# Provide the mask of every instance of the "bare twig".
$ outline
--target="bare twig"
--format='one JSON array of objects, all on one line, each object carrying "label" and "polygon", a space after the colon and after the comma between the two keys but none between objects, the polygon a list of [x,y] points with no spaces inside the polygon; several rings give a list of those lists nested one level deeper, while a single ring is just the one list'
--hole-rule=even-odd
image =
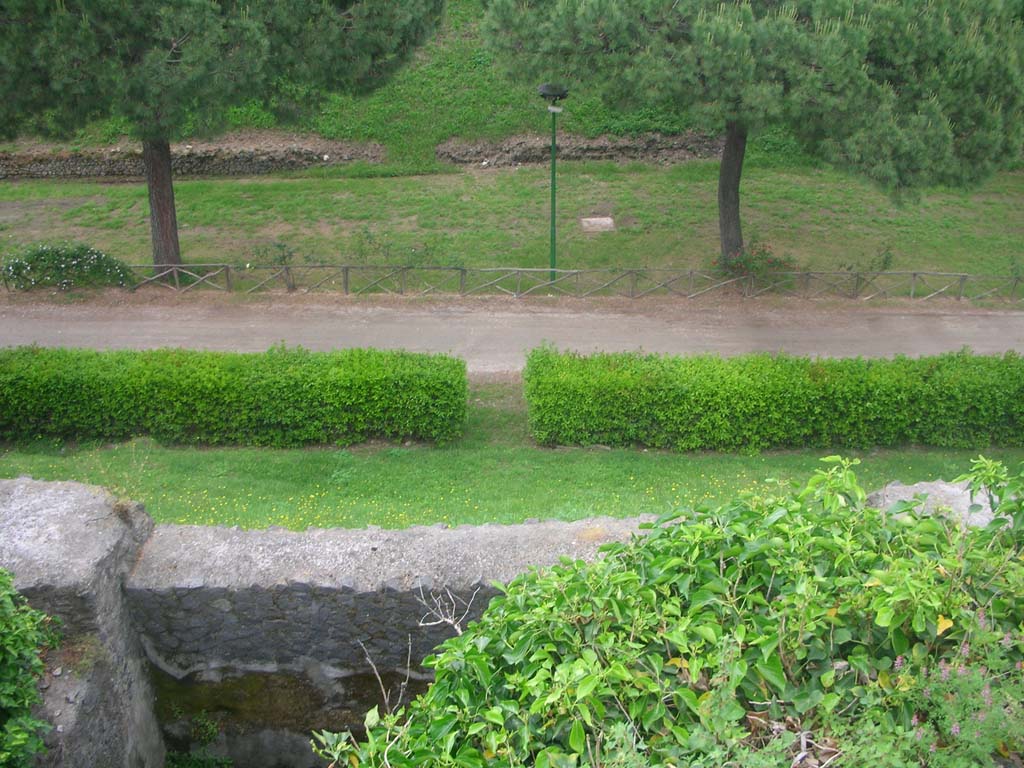
[{"label": "bare twig", "polygon": [[392,696],[393,690],[385,686],[381,675],[373,659],[362,641],[357,641],[364,654],[364,657],[369,665],[377,682],[381,693],[383,708],[386,714],[391,714],[402,705],[406,695],[411,675],[411,635],[407,635],[407,660],[404,679],[399,683],[397,696],[392,703]]},{"label": "bare twig", "polygon": [[450,625],[459,636],[464,632],[462,626],[471,609],[479,590],[478,586],[467,601],[454,594],[446,587],[443,593],[431,592],[429,603],[422,587],[420,585],[418,601],[427,611],[419,621],[419,627]]},{"label": "bare twig", "polygon": [[362,641],[358,640],[358,644],[363,651],[365,659],[370,666],[376,680],[377,680],[382,696],[383,704],[386,711],[390,714],[389,693],[385,687],[382,678],[376,665],[373,659]]}]

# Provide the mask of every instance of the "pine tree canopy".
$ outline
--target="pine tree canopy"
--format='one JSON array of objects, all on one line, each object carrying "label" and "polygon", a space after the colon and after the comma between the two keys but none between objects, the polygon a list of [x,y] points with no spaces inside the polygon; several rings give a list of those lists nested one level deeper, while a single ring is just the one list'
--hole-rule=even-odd
[{"label": "pine tree canopy", "polygon": [[187,125],[215,129],[227,106],[267,95],[276,81],[283,80],[333,91],[366,90],[381,82],[421,43],[438,22],[444,0],[292,0],[288,2],[212,0],[4,0],[0,22],[0,133],[12,134],[31,116],[45,115],[47,125],[70,131],[97,117],[116,115],[128,118],[140,138],[170,138]]},{"label": "pine tree canopy", "polygon": [[1020,156],[1024,131],[1024,42],[1020,0],[799,0],[795,2],[698,0],[486,0],[485,35],[500,60],[518,76],[566,81],[601,92],[607,101],[627,109],[641,105],[665,107],[726,130],[727,141],[720,201],[736,206],[736,229],[727,245],[723,221],[723,259],[743,244],[738,231],[738,183],[747,133],[780,125],[796,136],[810,153],[865,175],[895,192],[931,184],[963,184],[977,181],[1001,165]]}]

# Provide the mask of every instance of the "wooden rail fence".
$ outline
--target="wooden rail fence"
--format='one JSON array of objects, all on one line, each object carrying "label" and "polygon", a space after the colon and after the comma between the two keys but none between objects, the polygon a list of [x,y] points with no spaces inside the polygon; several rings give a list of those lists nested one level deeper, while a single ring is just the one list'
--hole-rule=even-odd
[{"label": "wooden rail fence", "polygon": [[518,297],[541,295],[644,297],[657,295],[693,298],[716,292],[752,298],[767,294],[786,295],[802,298],[840,297],[865,301],[888,298],[977,300],[1024,301],[1024,277],[935,272],[826,272],[796,271],[737,276],[706,270],[639,269],[617,270],[603,269],[481,268],[432,266],[308,265],[270,265],[188,264],[184,265],[131,265],[139,280],[136,287],[153,285],[174,291],[207,290],[257,292],[272,291],[303,292],[338,292],[346,295],[385,294],[408,295],[449,294],[461,295],[500,294]]}]

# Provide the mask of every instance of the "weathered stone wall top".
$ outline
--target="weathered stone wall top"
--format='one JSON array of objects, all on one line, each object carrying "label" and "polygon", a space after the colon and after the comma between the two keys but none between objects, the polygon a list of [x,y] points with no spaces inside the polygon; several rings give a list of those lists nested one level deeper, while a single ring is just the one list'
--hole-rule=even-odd
[{"label": "weathered stone wall top", "polygon": [[139,505],[117,500],[102,489],[70,482],[52,483],[22,478],[0,481],[0,566],[14,573],[15,586],[35,608],[59,619],[60,646],[50,655],[40,716],[55,726],[45,738],[49,751],[37,764],[67,768],[155,768],[164,764],[164,747],[151,705],[152,695],[140,647],[126,612],[122,582],[154,525]]},{"label": "weathered stone wall top", "polygon": [[69,482],[53,483],[21,478],[14,480],[0,480],[0,566],[14,573],[14,585],[38,608],[61,618],[68,633],[94,630],[96,596],[109,588],[121,561],[140,546],[152,531],[152,521],[138,505],[117,502],[103,489]]},{"label": "weathered stone wall top", "polygon": [[519,525],[461,526],[457,528],[417,527],[401,530],[311,529],[300,533],[282,529],[248,530],[192,526],[158,525],[129,581],[131,591],[205,587],[230,589],[269,588],[298,583],[311,587],[341,588],[361,592],[442,587],[461,590],[496,580],[505,582],[535,566],[556,564],[560,558],[594,559],[600,546],[613,540],[624,540],[637,530],[638,520],[603,518],[569,523],[556,521]]}]

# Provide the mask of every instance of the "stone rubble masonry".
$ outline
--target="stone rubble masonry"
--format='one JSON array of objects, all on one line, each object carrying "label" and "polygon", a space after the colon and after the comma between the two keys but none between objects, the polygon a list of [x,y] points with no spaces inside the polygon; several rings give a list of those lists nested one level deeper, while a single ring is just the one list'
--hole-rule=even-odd
[{"label": "stone rubble masonry", "polygon": [[246,531],[214,527],[158,525],[126,587],[131,612],[151,660],[172,676],[260,671],[310,671],[311,662],[321,666],[317,673],[336,678],[368,671],[367,653],[382,672],[405,669],[410,643],[415,664],[455,631],[448,625],[420,626],[435,621],[423,604],[455,597],[459,616],[471,601],[467,621],[477,618],[496,593],[493,581],[505,583],[532,567],[553,565],[561,558],[593,559],[602,543],[626,539],[637,530],[637,520],[598,519],[571,523],[551,522],[506,526],[417,527],[401,530],[312,529],[301,533],[280,529]]},{"label": "stone rubble masonry", "polygon": [[152,522],[138,505],[118,503],[103,490],[74,483],[45,483],[25,478],[0,481],[0,566],[13,573],[15,586],[34,607],[60,619],[61,646],[50,654],[42,686],[45,690],[41,718],[55,725],[46,738],[49,750],[40,765],[68,768],[91,768],[98,766],[145,768],[163,766],[164,747],[152,706],[153,698],[145,659],[126,612],[122,581],[152,529]]},{"label": "stone rubble masonry", "polygon": [[[557,140],[558,160],[627,162],[636,161],[667,165],[720,157],[724,141],[722,137],[695,132],[687,132],[679,135],[665,135],[653,133],[636,136],[606,136],[588,137],[561,133]],[[483,167],[506,167],[527,164],[546,164],[550,162],[550,135],[523,135],[509,137],[500,141],[449,139],[436,147],[435,156],[440,161],[455,164],[471,164]]]},{"label": "stone rubble masonry", "polygon": [[[385,150],[379,145],[353,145],[350,150],[335,148],[327,155],[306,147],[283,147],[250,149],[218,148],[172,149],[172,171],[175,176],[245,176],[347,163],[357,160],[382,162]],[[122,150],[91,150],[45,154],[37,152],[15,153],[0,153],[0,179],[59,178],[143,178],[145,174],[140,146]]]}]

